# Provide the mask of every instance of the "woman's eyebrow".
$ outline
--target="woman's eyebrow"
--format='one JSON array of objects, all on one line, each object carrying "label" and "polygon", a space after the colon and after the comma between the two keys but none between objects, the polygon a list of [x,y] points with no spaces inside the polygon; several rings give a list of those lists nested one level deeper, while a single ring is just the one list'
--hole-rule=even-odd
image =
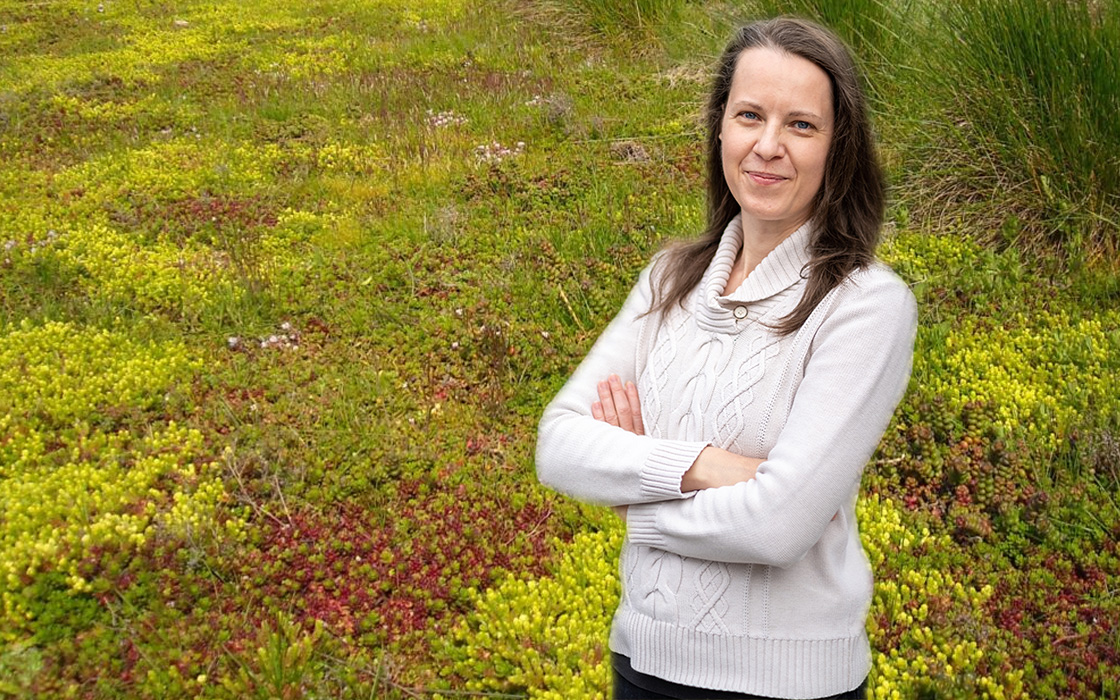
[{"label": "woman's eyebrow", "polygon": [[746,107],[756,111],[763,111],[761,105],[758,104],[749,100],[743,100],[741,99],[729,104],[729,108],[741,108]]},{"label": "woman's eyebrow", "polygon": [[[729,104],[729,109],[733,109],[748,108],[755,111],[765,112],[762,106],[755,102],[741,99]],[[823,117],[814,112],[806,110],[795,110],[786,114],[787,117],[806,118],[813,120],[822,121]]]}]

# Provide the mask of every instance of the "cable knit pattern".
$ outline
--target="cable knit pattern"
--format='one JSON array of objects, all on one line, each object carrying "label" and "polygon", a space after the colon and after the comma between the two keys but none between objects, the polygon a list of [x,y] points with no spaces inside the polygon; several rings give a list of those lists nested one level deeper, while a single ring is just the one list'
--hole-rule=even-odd
[{"label": "cable knit pattern", "polygon": [[730,584],[727,565],[721,562],[707,562],[696,570],[694,584],[695,596],[690,603],[695,614],[687,626],[705,632],[728,634],[731,632],[724,619],[729,610],[729,605],[724,596]]},{"label": "cable knit pattern", "polygon": [[[917,311],[909,288],[881,264],[854,273],[821,302],[798,332],[780,338],[768,326],[791,311],[804,293],[810,227],[802,227],[773,250],[732,294],[723,294],[743,238],[738,218],[728,226],[708,270],[687,304],[659,318],[649,314],[656,264],[645,270],[623,307],[541,418],[536,465],[542,482],[583,501],[628,506],[628,534],[620,560],[623,594],[611,633],[611,649],[630,657],[633,669],[679,683],[781,698],[810,698],[842,693],[859,685],[870,669],[870,652],[864,626],[872,591],[870,570],[859,539],[854,509],[860,476],[908,383]],[[682,494],[679,479],[708,444],[764,460],[752,482]],[[598,382],[613,373],[638,385],[646,434],[640,437],[593,419],[590,413]]]}]

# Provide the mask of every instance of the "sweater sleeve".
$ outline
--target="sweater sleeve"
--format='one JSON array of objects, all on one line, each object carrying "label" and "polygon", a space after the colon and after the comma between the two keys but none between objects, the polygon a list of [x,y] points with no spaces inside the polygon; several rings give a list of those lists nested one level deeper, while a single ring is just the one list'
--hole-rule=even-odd
[{"label": "sweater sleeve", "polygon": [[769,454],[751,481],[697,492],[694,499],[631,506],[627,514],[629,541],[690,557],[716,561],[791,566],[803,558],[822,536],[833,517],[849,500],[907,385],[911,367],[917,315],[914,297],[904,283],[890,272],[860,276],[858,285],[848,282],[815,333],[786,422]]},{"label": "sweater sleeve", "polygon": [[542,484],[585,502],[608,505],[620,505],[686,498],[680,491],[681,478],[708,443],[659,439],[637,435],[595,419],[589,407],[598,399],[597,384],[613,373],[618,375],[623,382],[636,381],[637,363],[642,326],[652,302],[651,265],[643,271],[620,312],[606,329],[572,376],[545,410],[539,425],[536,459],[537,475]]}]

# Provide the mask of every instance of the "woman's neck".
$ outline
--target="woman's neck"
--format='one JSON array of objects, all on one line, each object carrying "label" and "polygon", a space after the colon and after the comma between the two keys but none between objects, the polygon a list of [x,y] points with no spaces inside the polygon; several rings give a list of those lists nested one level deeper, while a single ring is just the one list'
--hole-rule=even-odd
[{"label": "woman's neck", "polygon": [[795,232],[800,226],[785,230],[768,231],[757,227],[747,228],[744,224],[742,245],[731,271],[724,295],[728,295],[732,293],[744,282],[763,259],[787,238]]}]

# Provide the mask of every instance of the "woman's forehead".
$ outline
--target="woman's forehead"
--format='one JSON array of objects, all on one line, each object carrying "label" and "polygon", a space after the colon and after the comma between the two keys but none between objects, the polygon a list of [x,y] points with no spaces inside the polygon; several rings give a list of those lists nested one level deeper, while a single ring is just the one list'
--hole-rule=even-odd
[{"label": "woman's forehead", "polygon": [[826,72],[808,59],[773,47],[759,46],[743,50],[737,58],[728,96],[728,107],[740,104],[747,107],[779,109],[793,116],[810,115],[828,118],[832,113],[832,87],[830,78]]}]

